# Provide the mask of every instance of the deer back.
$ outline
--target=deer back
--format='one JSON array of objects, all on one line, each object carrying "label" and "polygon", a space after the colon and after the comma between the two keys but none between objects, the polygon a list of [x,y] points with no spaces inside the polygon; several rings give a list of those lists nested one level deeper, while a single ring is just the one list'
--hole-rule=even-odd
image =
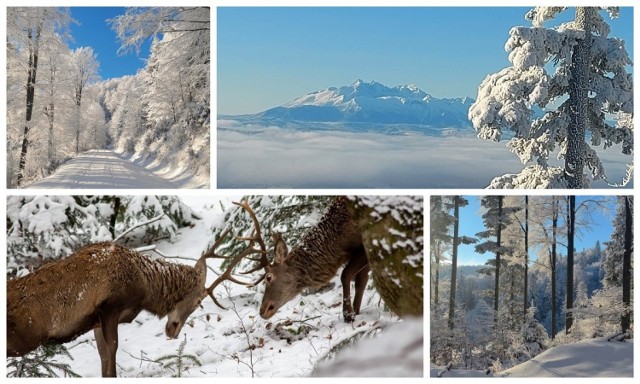
[{"label": "deer back", "polygon": [[301,290],[306,287],[319,287],[324,285],[335,276],[338,268],[348,261],[351,251],[362,246],[362,237],[350,211],[346,197],[338,196],[334,201],[317,225],[311,228],[303,238],[300,244],[284,255],[277,249],[282,247],[283,239],[275,239],[276,257],[275,255],[273,266],[284,265],[297,275],[297,280]]}]

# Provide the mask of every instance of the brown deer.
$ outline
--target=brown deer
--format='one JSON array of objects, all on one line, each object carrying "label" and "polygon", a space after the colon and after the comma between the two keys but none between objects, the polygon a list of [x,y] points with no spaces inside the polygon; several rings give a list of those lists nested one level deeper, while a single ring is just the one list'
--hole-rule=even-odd
[{"label": "brown deer", "polygon": [[[149,258],[125,247],[112,243],[97,243],[80,249],[68,257],[45,265],[33,273],[7,282],[7,357],[21,356],[48,342],[65,343],[93,329],[101,361],[103,377],[116,377],[116,351],[118,347],[118,323],[130,323],[143,309],[160,317],[168,316],[165,331],[168,337],[177,338],[187,318],[199,305],[201,300],[213,291],[205,289],[206,271],[206,258],[211,257],[211,251],[202,255],[194,267]],[[213,247],[219,246],[222,236]],[[228,279],[227,274],[218,279]]]},{"label": "brown deer", "polygon": [[[316,226],[309,230],[300,244],[289,251],[280,234],[274,234],[274,262],[269,263],[265,246],[260,233],[260,227],[255,214],[245,201],[240,204],[250,215],[254,223],[255,229],[252,237],[246,239],[252,242],[244,253],[235,257],[226,272],[229,280],[231,271],[247,253],[260,253],[261,257],[257,268],[242,273],[249,273],[264,268],[265,273],[254,285],[265,279],[266,286],[260,310],[260,316],[266,319],[271,318],[280,307],[297,296],[305,287],[323,287],[334,277],[340,266],[346,264],[341,275],[343,294],[343,318],[345,322],[353,322],[360,311],[361,301],[368,280],[369,266],[360,231],[352,217],[346,197],[336,197],[332,204]],[[355,295],[352,306],[350,296],[350,284],[355,278]],[[208,289],[212,298],[211,291],[225,278],[221,278]],[[252,248],[255,241],[261,246],[259,250]],[[250,285],[233,279],[234,282]]]}]

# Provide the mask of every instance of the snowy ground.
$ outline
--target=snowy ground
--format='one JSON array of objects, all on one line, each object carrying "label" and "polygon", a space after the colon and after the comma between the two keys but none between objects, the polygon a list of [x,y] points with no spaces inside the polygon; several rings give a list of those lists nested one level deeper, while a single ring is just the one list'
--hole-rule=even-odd
[{"label": "snowy ground", "polygon": [[77,156],[61,166],[55,173],[42,180],[26,186],[26,188],[41,189],[75,189],[79,188],[94,189],[104,188],[111,189],[126,189],[143,188],[164,189],[187,188],[203,188],[208,186],[208,182],[191,177],[183,171],[149,160],[143,162],[110,150],[91,150]]},{"label": "snowy ground", "polygon": [[[606,338],[599,338],[551,348],[532,359],[495,375],[503,377],[633,377],[633,340],[627,340],[623,342],[614,341],[608,342]],[[446,369],[431,364],[431,377],[459,377],[487,377],[487,373],[480,371],[458,370],[445,371]]]},{"label": "snowy ground", "polygon": [[[258,188],[262,187],[299,188],[485,188],[495,176],[518,172],[524,168],[515,155],[508,151],[504,142],[497,143],[476,139],[472,131],[466,133],[458,129],[450,130],[431,130],[427,132],[402,131],[397,127],[393,134],[336,130],[302,130],[273,127],[239,127],[237,122],[220,120],[217,135],[218,165],[217,170],[218,188]],[[620,154],[619,147],[614,147],[605,152],[601,156],[610,180],[619,183],[625,175],[626,168],[625,164],[631,162],[631,157]],[[593,188],[605,188],[605,183],[594,183]]]},{"label": "snowy ground", "polygon": [[[175,372],[163,368],[161,364],[153,361],[163,356],[176,353],[181,342],[186,338],[185,354],[194,354],[202,362],[202,366],[190,368],[183,376],[191,377],[285,377],[310,375],[316,365],[322,362],[335,347],[358,335],[366,337],[387,332],[376,329],[398,323],[399,319],[385,310],[379,296],[371,286],[365,292],[361,313],[353,324],[346,324],[341,319],[341,293],[339,278],[333,280],[335,287],[327,291],[298,297],[281,308],[273,318],[265,321],[257,315],[262,293],[262,284],[256,290],[233,284],[218,287],[215,293],[228,311],[217,308],[209,298],[203,301],[203,309],[196,310],[191,316],[191,326],[186,325],[178,339],[168,340],[164,333],[165,321],[145,313],[140,314],[133,323],[119,325],[119,348],[117,354],[117,375],[123,377],[173,376]],[[166,254],[195,259],[184,263],[194,264],[196,259],[206,248],[212,224],[222,219],[218,202],[210,198],[185,196],[184,201],[203,217],[193,228],[186,228],[171,242],[157,242],[158,248]],[[74,359],[62,358],[78,375],[94,377],[100,376],[100,363],[92,331],[67,344]],[[408,345],[419,342],[419,352],[415,352],[415,344],[411,357],[422,362],[422,320],[409,323],[411,328],[402,332],[402,342]],[[217,260],[210,260],[208,265],[218,272]],[[407,370],[406,374],[422,376],[422,363],[418,374]],[[209,270],[208,285],[216,276]],[[386,348],[376,348],[378,357]],[[391,340],[397,344],[398,332]],[[384,372],[377,370],[375,375],[382,376]],[[391,368],[390,373],[399,372]]]}]

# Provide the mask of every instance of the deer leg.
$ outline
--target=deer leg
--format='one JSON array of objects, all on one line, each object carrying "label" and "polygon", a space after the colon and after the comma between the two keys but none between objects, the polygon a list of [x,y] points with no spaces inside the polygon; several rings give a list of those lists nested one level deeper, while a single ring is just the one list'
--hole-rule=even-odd
[{"label": "deer leg", "polygon": [[107,356],[106,345],[103,333],[101,327],[95,327],[94,330],[94,334],[96,341],[96,343],[100,358],[101,362],[101,372],[103,377],[106,377],[107,367]]},{"label": "deer leg", "polygon": [[103,377],[116,377],[116,353],[118,346],[118,333],[117,331],[119,314],[107,314],[100,316],[100,326],[103,335],[106,358],[106,362],[102,364],[106,365],[106,369],[103,373]]},{"label": "deer leg", "polygon": [[[354,252],[353,252],[341,275],[341,280],[343,288],[343,317],[345,322],[353,322],[358,311],[362,295],[356,287],[356,297],[353,303],[357,303],[357,310],[356,312],[351,304],[350,291],[351,280],[367,265],[366,255],[363,248],[361,248]],[[366,286],[366,280],[364,284]]]},{"label": "deer leg", "polygon": [[355,295],[353,305],[355,313],[359,315],[363,295],[369,278],[369,273],[370,269],[368,263],[363,266],[361,270],[356,274],[355,281]]}]

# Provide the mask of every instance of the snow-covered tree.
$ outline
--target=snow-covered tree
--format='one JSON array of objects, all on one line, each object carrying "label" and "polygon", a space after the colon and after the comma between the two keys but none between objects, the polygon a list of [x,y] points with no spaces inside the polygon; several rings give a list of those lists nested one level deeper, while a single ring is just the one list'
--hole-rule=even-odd
[{"label": "snow-covered tree", "polygon": [[532,358],[539,354],[548,348],[549,344],[549,339],[545,329],[535,318],[536,307],[530,307],[527,309],[526,320],[523,329],[524,346],[530,358]]},{"label": "snow-covered tree", "polygon": [[[36,91],[42,47],[49,43],[45,39],[54,37],[59,33],[65,35],[71,19],[68,9],[45,7],[8,7],[7,12],[7,35],[8,49],[11,48],[8,71],[16,71],[15,75],[8,76],[9,80],[19,79],[22,85],[7,83],[8,88],[15,91],[24,96],[19,98],[26,101],[24,114],[20,113],[11,113],[13,118],[8,119],[10,123],[14,123],[17,125],[8,127],[15,132],[7,137],[10,141],[8,148],[19,152],[18,168],[15,177],[15,184],[21,185],[26,176],[26,169],[31,137],[31,131],[34,126]],[[14,141],[20,140],[21,145]],[[13,163],[8,160],[9,165]]]},{"label": "snow-covered tree", "polygon": [[450,213],[450,205],[446,196],[432,196],[430,200],[430,233],[431,281],[432,305],[437,306],[439,302],[440,274],[440,265],[444,260],[444,255],[451,247],[453,242],[451,237],[450,228],[455,219]]},{"label": "snow-covered tree", "polygon": [[99,65],[96,56],[91,47],[79,47],[71,52],[70,59],[72,71],[71,74],[71,79],[73,90],[73,94],[72,98],[75,105],[75,125],[74,129],[75,145],[75,150],[76,156],[80,151],[80,136],[85,127],[82,126],[81,117],[83,114],[82,102],[83,93],[88,85],[92,82],[97,80],[98,76],[98,69]]},{"label": "snow-covered tree", "polygon": [[502,241],[502,232],[505,227],[512,222],[512,214],[519,209],[516,207],[508,207],[504,205],[504,196],[483,196],[481,202],[481,206],[485,209],[485,213],[483,214],[484,230],[476,234],[477,237],[486,240],[476,245],[475,248],[476,252],[481,253],[491,252],[495,254],[495,259],[489,260],[487,271],[493,274],[495,278],[494,291],[494,310],[497,316],[500,300],[500,272],[502,265],[501,256],[504,254],[511,254],[512,249]]},{"label": "snow-covered tree", "polygon": [[[567,7],[536,7],[527,13],[526,18],[532,22],[533,27],[513,27],[505,46],[512,66],[486,77],[479,87],[478,98],[469,111],[469,117],[480,139],[499,141],[507,130],[507,147],[516,154],[523,164],[529,164],[518,174],[510,174],[497,177],[491,183],[491,188],[588,188],[592,180],[608,180],[596,148],[606,149],[615,144],[621,144],[622,154],[631,155],[633,150],[633,75],[627,71],[631,62],[622,39],[609,36],[610,28],[602,15],[604,11],[612,18],[618,17],[618,7],[577,7],[575,19],[552,28],[545,28],[544,24],[560,13],[566,11]],[[560,158],[564,158],[564,167],[551,166],[547,162],[556,149]]]},{"label": "snow-covered tree", "polygon": [[73,196],[8,196],[7,201],[7,246],[8,268],[29,267],[35,262],[37,267],[44,259],[55,258],[68,254],[77,248],[91,242],[107,240],[111,238],[104,219],[105,207],[92,204],[79,204]]},{"label": "snow-covered tree", "polygon": [[[152,37],[151,52],[146,67],[135,76],[140,94],[136,99],[137,106],[122,104],[120,114],[133,114],[139,117],[127,118],[130,123],[142,128],[131,140],[125,140],[127,152],[134,152],[143,157],[151,156],[168,162],[172,162],[196,175],[209,176],[210,97],[209,93],[210,61],[210,12],[208,7],[145,7],[128,9],[125,14],[109,20],[121,43],[121,50],[138,49],[141,43]],[[116,120],[112,123],[117,126],[111,130],[119,130],[122,123]],[[116,134],[116,139],[121,141],[121,135]]]},{"label": "snow-covered tree", "polygon": [[603,290],[606,291],[616,292],[616,299],[609,304],[610,306],[618,309],[622,324],[623,331],[630,329],[631,323],[631,318],[628,314],[631,309],[632,276],[631,272],[632,266],[632,258],[633,230],[632,211],[633,197],[629,196],[620,196],[618,200],[616,215],[613,222],[614,230],[609,241],[605,242],[604,260],[602,264],[604,271]]}]

